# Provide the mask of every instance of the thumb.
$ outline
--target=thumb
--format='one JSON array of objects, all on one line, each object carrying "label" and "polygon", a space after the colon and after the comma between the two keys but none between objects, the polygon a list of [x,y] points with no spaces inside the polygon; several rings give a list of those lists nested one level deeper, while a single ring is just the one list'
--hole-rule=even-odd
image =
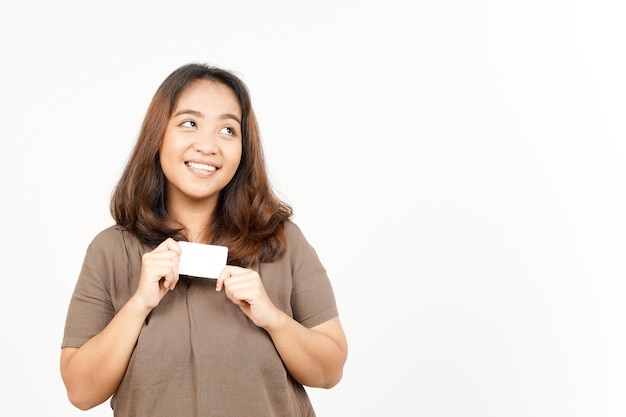
[{"label": "thumb", "polygon": [[159,252],[163,251],[172,250],[176,252],[180,256],[182,252],[180,245],[175,240],[171,238],[167,238],[167,239],[160,243],[154,250],[154,252]]},{"label": "thumb", "polygon": [[223,284],[226,278],[230,278],[231,274],[229,269],[227,265],[221,272],[218,277],[217,279],[216,286],[216,291],[220,292],[223,287]]}]

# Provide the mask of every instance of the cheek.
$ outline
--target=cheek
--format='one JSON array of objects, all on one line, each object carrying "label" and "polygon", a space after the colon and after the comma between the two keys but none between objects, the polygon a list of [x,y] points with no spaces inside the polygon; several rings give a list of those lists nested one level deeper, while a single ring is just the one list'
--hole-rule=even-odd
[{"label": "cheek", "polygon": [[172,173],[175,168],[177,164],[176,158],[179,153],[175,142],[164,137],[159,147],[159,160],[163,173],[167,176]]},{"label": "cheek", "polygon": [[233,146],[227,150],[228,154],[228,158],[229,160],[235,168],[236,169],[239,165],[241,163],[242,155],[242,149],[241,145],[237,146]]},{"label": "cheek", "polygon": [[159,156],[162,161],[170,159],[174,159],[180,156],[185,150],[187,145],[185,142],[174,136],[171,137],[166,134],[162,140],[159,146]]},{"label": "cheek", "polygon": [[171,153],[171,152],[166,145],[165,147],[164,144],[161,144],[158,151],[158,155],[161,166],[167,165],[168,157]]},{"label": "cheek", "polygon": [[166,134],[161,141],[161,142],[158,149],[159,155],[160,160],[162,161],[167,158],[170,153],[171,155],[172,149],[171,142],[168,138]]},{"label": "cheek", "polygon": [[234,178],[237,172],[240,167],[242,159],[242,155],[241,148],[237,149],[230,149],[228,153],[228,174],[230,178],[229,182]]}]

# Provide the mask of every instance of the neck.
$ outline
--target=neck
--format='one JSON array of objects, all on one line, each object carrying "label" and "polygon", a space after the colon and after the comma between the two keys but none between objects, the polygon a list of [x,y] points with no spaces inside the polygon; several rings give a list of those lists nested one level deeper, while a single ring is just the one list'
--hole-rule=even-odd
[{"label": "neck", "polygon": [[207,226],[212,218],[215,209],[215,205],[196,205],[182,204],[170,204],[170,212],[171,216],[184,226],[184,233],[190,242],[203,243],[208,243],[210,237],[206,235],[207,231]]}]

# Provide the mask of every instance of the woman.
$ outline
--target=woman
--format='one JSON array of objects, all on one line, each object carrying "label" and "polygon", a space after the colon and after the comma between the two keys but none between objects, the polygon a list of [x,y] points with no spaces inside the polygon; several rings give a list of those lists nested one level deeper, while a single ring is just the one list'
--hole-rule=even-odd
[{"label": "woman", "polygon": [[[111,200],[111,211],[116,223],[96,236],[90,244],[68,310],[61,356],[61,373],[70,401],[79,409],[88,409],[110,399],[115,416],[291,416],[315,416],[304,386],[331,388],[340,381],[348,350],[329,280],[316,254],[291,219],[292,209],[273,194],[267,177],[258,128],[247,88],[232,72],[200,64],[188,64],[174,71],[159,87],[149,107],[138,140]],[[177,274],[181,250],[178,240],[228,246],[228,264],[217,279],[196,278]]]}]

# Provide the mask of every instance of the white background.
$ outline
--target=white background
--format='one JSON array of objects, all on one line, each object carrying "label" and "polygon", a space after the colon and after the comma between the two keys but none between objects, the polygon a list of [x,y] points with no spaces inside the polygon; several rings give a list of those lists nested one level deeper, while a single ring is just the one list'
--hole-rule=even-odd
[{"label": "white background", "polygon": [[626,108],[625,9],[621,1],[398,1],[122,1],[42,1],[4,2],[0,8],[0,122],[3,237],[0,311],[2,336],[0,405],[5,416],[112,416],[108,403],[85,413],[71,407],[57,368],[66,309],[87,245],[96,233],[111,224],[109,197],[134,142],[149,101],[160,82],[178,66],[195,60],[235,70],[249,86],[262,132],[271,179],[279,194],[295,208],[295,218],[328,268],[351,349],[342,382],[331,390],[309,390],[319,416],[626,416],[625,257],[626,215]]}]

